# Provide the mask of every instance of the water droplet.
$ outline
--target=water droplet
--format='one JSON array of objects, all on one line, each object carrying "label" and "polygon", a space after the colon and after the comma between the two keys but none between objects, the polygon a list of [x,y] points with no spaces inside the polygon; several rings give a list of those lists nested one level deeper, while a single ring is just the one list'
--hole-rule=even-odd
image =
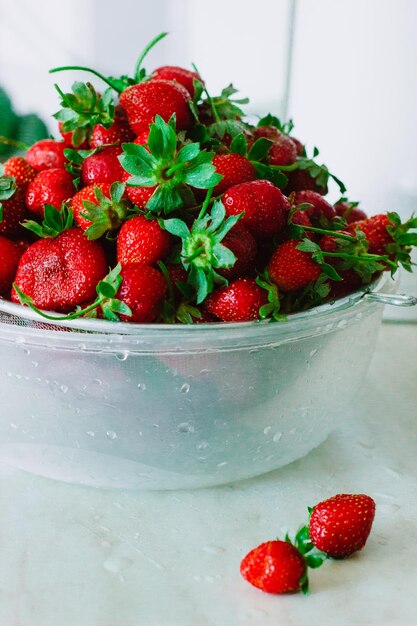
[{"label": "water droplet", "polygon": [[8,371],[7,373],[6,371],[6,376],[11,377],[13,376],[13,373]]},{"label": "water droplet", "polygon": [[61,392],[66,393],[67,393],[69,389],[67,385],[61,385],[60,388]]},{"label": "water droplet", "polygon": [[137,386],[137,388],[141,391],[145,391],[146,389],[146,385],[143,383],[139,383]]},{"label": "water droplet", "polygon": [[209,443],[206,441],[202,441],[196,445],[197,449],[205,449],[209,447]]},{"label": "water droplet", "polygon": [[392,476],[398,478],[399,478],[403,475],[401,473],[394,469],[390,467],[385,467],[386,472]]},{"label": "water droplet", "polygon": [[114,440],[118,437],[116,432],[112,431],[107,431],[106,434],[109,439]]},{"label": "water droplet", "polygon": [[39,365],[40,364],[36,361],[32,361],[32,365],[35,367],[38,367]]},{"label": "water droplet", "polygon": [[18,426],[14,423],[10,423],[10,427],[16,430],[18,429]]},{"label": "water droplet", "polygon": [[264,428],[263,433],[266,435],[268,435],[272,429],[272,426],[268,426]]},{"label": "water droplet", "polygon": [[26,348],[25,347],[24,352],[26,355],[30,355],[30,350]]},{"label": "water droplet", "polygon": [[315,356],[316,353],[317,355],[318,349],[313,349],[309,354],[310,358],[311,357]]},{"label": "water droplet", "polygon": [[282,433],[280,432],[276,432],[272,438],[273,442],[277,443],[281,440],[282,436]]},{"label": "water droplet", "polygon": [[203,369],[200,371],[200,375],[209,375],[207,374],[211,373],[211,370],[210,369]]},{"label": "water droplet", "polygon": [[95,432],[93,431],[87,431],[87,433],[86,434],[91,437],[94,437],[95,436]]},{"label": "water droplet", "polygon": [[190,390],[190,385],[188,383],[184,383],[181,387],[180,389],[180,393],[182,393],[187,394]]},{"label": "water droplet", "polygon": [[337,328],[342,329],[347,327],[347,321],[345,320],[341,320],[339,323],[338,321]]},{"label": "water droplet", "polygon": [[126,351],[124,351],[122,352],[116,353],[116,356],[117,360],[122,361],[126,361],[129,355],[130,354]]},{"label": "water droplet", "polygon": [[97,379],[93,379],[93,383],[97,384],[98,385],[102,385],[102,383],[101,379],[95,378]]},{"label": "water droplet", "polygon": [[229,463],[225,462],[221,462],[217,464],[217,468],[221,468],[227,465]]},{"label": "water droplet", "polygon": [[193,433],[194,431],[195,430],[193,425],[188,422],[182,422],[184,423],[180,423],[177,427],[177,431],[183,433]]}]

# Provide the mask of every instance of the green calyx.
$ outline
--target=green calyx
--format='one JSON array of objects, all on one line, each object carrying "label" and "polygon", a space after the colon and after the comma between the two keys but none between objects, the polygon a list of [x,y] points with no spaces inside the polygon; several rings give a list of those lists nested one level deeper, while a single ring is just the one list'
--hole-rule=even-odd
[{"label": "green calyx", "polygon": [[10,176],[1,175],[0,180],[0,222],[2,222],[4,218],[3,213],[3,207],[2,202],[7,200],[11,198],[15,193],[17,189],[16,181],[14,177]]},{"label": "green calyx", "polygon": [[270,149],[274,142],[264,137],[258,138],[253,144],[249,150],[245,133],[241,132],[233,138],[230,147],[230,152],[244,156],[252,163],[259,178],[271,181],[277,188],[284,189],[288,182],[287,176],[283,173],[282,169],[287,169],[292,166],[276,166],[270,165],[266,162]]},{"label": "green calyx", "polygon": [[177,323],[188,324],[194,323],[194,320],[201,318],[201,311],[191,303],[195,300],[195,290],[190,284],[183,282],[177,282],[174,289],[169,273],[164,263],[161,260],[158,265],[166,280],[168,287],[168,297],[163,304],[162,312],[158,321],[171,324]]},{"label": "green calyx", "polygon": [[301,526],[292,541],[288,533],[285,536],[285,541],[295,547],[299,552],[303,558],[306,565],[306,569],[305,572],[300,580],[300,589],[303,594],[307,594],[309,590],[308,569],[316,569],[323,565],[324,561],[328,558],[326,554],[316,549],[311,540],[308,526]]},{"label": "green calyx", "polygon": [[131,309],[122,301],[115,298],[122,281],[120,263],[112,270],[111,270],[103,280],[99,282],[96,288],[97,297],[93,303],[84,308],[78,307],[76,311],[65,316],[53,315],[44,312],[34,305],[32,298],[23,293],[15,283],[13,287],[17,294],[21,304],[29,307],[45,319],[55,321],[62,321],[71,320],[82,317],[89,317],[93,316],[97,308],[101,308],[104,318],[111,321],[120,321],[119,314],[129,316],[133,315]]},{"label": "green calyx", "polygon": [[387,228],[387,232],[391,235],[393,242],[386,245],[385,248],[391,259],[400,264],[408,271],[412,272],[412,264],[410,254],[413,246],[417,246],[417,232],[408,232],[417,229],[417,217],[413,214],[406,222],[402,223],[399,215],[395,212],[388,212],[387,216],[391,223]]},{"label": "green calyx", "polygon": [[104,148],[104,145],[94,149],[88,150],[76,150],[69,148],[64,149],[64,156],[66,157],[67,161],[64,166],[67,171],[74,177],[73,182],[74,182],[74,186],[78,189],[80,185],[81,177],[82,165],[85,159],[95,154]]},{"label": "green calyx", "polygon": [[151,126],[148,141],[148,150],[143,146],[132,143],[123,145],[123,154],[118,157],[123,168],[133,176],[127,181],[127,186],[138,187],[157,187],[146,206],[150,212],[161,215],[166,215],[177,209],[196,202],[190,187],[201,189],[210,189],[220,182],[222,176],[216,173],[213,163],[214,152],[209,152],[200,149],[200,143],[188,143],[178,148],[178,137],[176,131],[174,116],[169,122],[165,122],[159,114]]},{"label": "green calyx", "polygon": [[60,210],[56,209],[53,205],[47,204],[44,207],[44,218],[41,224],[33,220],[26,220],[22,222],[23,226],[41,238],[54,238],[66,230],[70,229],[73,224],[73,214],[72,210],[64,202]]},{"label": "green calyx", "polygon": [[183,266],[189,273],[189,282],[194,288],[197,294],[196,301],[199,305],[214,288],[214,283],[227,284],[226,280],[215,271],[216,269],[233,267],[237,257],[226,247],[221,242],[228,232],[240,220],[241,215],[226,217],[225,209],[221,201],[214,201],[210,214],[207,212],[208,202],[204,204],[199,216],[194,222],[190,230],[185,222],[177,218],[160,221],[161,226],[170,233],[182,239],[181,260]]},{"label": "green calyx", "polygon": [[308,159],[307,155],[298,157],[295,166],[289,166],[289,168],[305,171],[314,179],[318,187],[326,191],[327,193],[329,178],[333,179],[338,186],[342,194],[346,192],[346,188],[343,182],[333,174],[329,170],[326,165],[323,164],[319,165],[315,160],[319,154],[319,150],[315,147],[313,151],[313,157]]},{"label": "green calyx", "polygon": [[222,90],[220,96],[215,97],[211,97],[204,85],[203,88],[206,94],[206,99],[202,101],[198,109],[203,116],[209,118],[209,123],[206,124],[208,136],[222,139],[227,135],[234,137],[245,130],[247,125],[240,120],[244,116],[244,112],[241,106],[249,103],[249,98],[243,98],[237,99],[232,97],[238,92],[231,84]]},{"label": "green calyx", "polygon": [[259,315],[261,320],[269,319],[272,322],[278,322],[287,321],[287,317],[280,311],[281,305],[277,286],[271,282],[266,271],[263,275],[256,278],[256,283],[261,287],[267,291],[268,299],[268,303],[262,306],[259,310]]},{"label": "green calyx", "polygon": [[279,118],[269,113],[267,115],[261,118],[258,122],[257,127],[261,127],[270,126],[277,128],[281,133],[288,135],[293,131],[294,125],[292,119],[290,119],[286,122],[282,122]]},{"label": "green calyx", "polygon": [[99,187],[94,187],[94,194],[96,198],[96,202],[85,200],[82,201],[84,210],[79,214],[93,223],[86,229],[85,234],[89,240],[93,240],[97,239],[109,231],[117,230],[125,220],[131,207],[130,201],[122,199],[125,189],[125,184],[118,182],[114,182],[110,188],[110,199],[105,195]]},{"label": "green calyx", "polygon": [[74,82],[72,86],[72,92],[68,93],[63,93],[61,89],[56,85],[55,86],[61,97],[61,105],[63,108],[57,112],[54,116],[57,120],[63,123],[62,132],[73,132],[72,142],[75,146],[79,146],[88,138],[91,131],[96,124],[100,124],[108,129],[114,123],[114,103],[111,89],[106,89],[101,97],[90,83]]}]

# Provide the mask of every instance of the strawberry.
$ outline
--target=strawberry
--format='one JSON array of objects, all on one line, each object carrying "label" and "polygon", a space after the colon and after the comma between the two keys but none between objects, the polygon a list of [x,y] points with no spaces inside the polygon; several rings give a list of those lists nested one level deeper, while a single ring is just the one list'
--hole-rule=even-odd
[{"label": "strawberry", "polygon": [[250,161],[245,156],[238,154],[230,153],[228,154],[219,154],[214,157],[212,162],[216,169],[217,173],[223,176],[222,180],[217,184],[213,191],[214,195],[218,195],[222,194],[231,187],[238,184],[254,180],[257,178],[256,170]]},{"label": "strawberry", "polygon": [[255,260],[257,255],[258,247],[256,240],[247,228],[243,224],[238,222],[229,232],[223,240],[223,244],[232,251],[236,258],[235,264],[230,269],[219,269],[217,272],[228,279],[240,277],[253,270]]},{"label": "strawberry", "polygon": [[126,267],[122,268],[121,274],[123,281],[116,296],[132,310],[132,316],[121,315],[121,319],[128,322],[145,323],[149,323],[155,321],[161,311],[163,300],[167,290],[167,284],[163,275],[161,272],[148,265],[142,264],[133,264]]},{"label": "strawberry", "polygon": [[296,592],[303,588],[306,578],[307,566],[304,557],[296,547],[287,541],[276,540],[263,543],[252,550],[242,559],[240,566],[240,571],[245,580],[257,588],[267,593],[278,594]]},{"label": "strawberry", "polygon": [[362,231],[365,235],[369,244],[369,252],[373,254],[386,254],[386,246],[394,242],[392,235],[388,232],[387,228],[393,225],[388,216],[384,214],[379,214],[369,218],[355,222],[350,224],[348,229],[353,235],[358,230]]},{"label": "strawberry", "polygon": [[19,245],[0,235],[0,295],[9,295],[12,284],[15,277],[20,258],[22,256],[23,250]]},{"label": "strawberry", "polygon": [[13,177],[19,190],[25,192],[29,184],[33,181],[37,174],[36,170],[22,157],[12,157],[3,163],[3,171],[5,176]]},{"label": "strawberry", "polygon": [[302,242],[298,240],[287,240],[279,246],[270,259],[268,266],[268,273],[271,280],[283,292],[291,292],[300,290],[317,280],[321,273],[321,268],[319,264],[313,261],[310,254],[296,248]]},{"label": "strawberry", "polygon": [[119,144],[133,141],[135,137],[126,119],[116,117],[115,120],[111,126],[107,128],[100,124],[96,124],[93,128],[89,143],[91,148],[95,149],[104,145],[111,144]]},{"label": "strawberry", "polygon": [[110,183],[122,181],[124,171],[118,160],[118,156],[123,153],[121,147],[117,146],[113,146],[104,148],[98,152],[86,158],[83,162],[81,170],[81,178],[84,185],[89,185],[101,183]]},{"label": "strawberry", "polygon": [[242,278],[233,281],[229,285],[216,290],[208,296],[205,302],[205,308],[207,312],[226,322],[242,322],[260,319],[259,309],[268,302],[267,293],[263,288],[258,285],[254,279],[250,278]]},{"label": "strawberry", "polygon": [[283,166],[292,165],[297,160],[297,149],[295,144],[290,137],[284,134],[280,133],[269,150],[269,164],[276,166]]},{"label": "strawberry", "polygon": [[333,219],[336,215],[336,212],[333,206],[328,202],[317,192],[309,190],[295,192],[294,201],[296,205],[306,203],[312,204],[312,207],[306,210],[310,218],[314,220],[319,220],[323,217],[329,220]]},{"label": "strawberry", "polygon": [[89,141],[85,138],[81,141],[77,141],[77,135],[74,136],[75,131],[64,131],[63,128],[64,122],[58,122],[58,128],[61,135],[64,143],[66,147],[71,148],[81,149],[85,150],[89,148]]},{"label": "strawberry", "polygon": [[61,141],[57,141],[50,139],[46,139],[37,142],[31,146],[27,152],[26,157],[27,162],[38,172],[47,169],[58,168],[63,169],[67,160],[64,154],[64,151],[67,147],[65,143]]},{"label": "strawberry", "polygon": [[26,195],[26,204],[29,211],[42,217],[44,213],[44,208],[45,204],[50,204],[59,209],[63,202],[74,196],[75,190],[73,180],[69,172],[64,169],[58,168],[54,168],[41,171],[28,187]]},{"label": "strawberry", "polygon": [[129,172],[123,170],[122,175],[122,182],[126,184],[126,188],[125,192],[130,201],[139,208],[143,209],[146,207],[147,203],[155,191],[158,186],[146,187],[129,187],[128,182],[132,177]]},{"label": "strawberry", "polygon": [[120,94],[120,102],[126,112],[130,126],[136,135],[148,129],[150,124],[154,121],[157,114],[161,116],[166,123],[175,113],[177,128],[182,131],[192,127],[193,119],[189,105],[191,99],[187,90],[177,82],[159,79],[150,79],[152,80],[130,86]]},{"label": "strawberry", "polygon": [[327,194],[327,185],[320,183],[307,171],[299,169],[287,172],[288,183],[285,188],[285,193],[288,195],[293,192],[306,190],[310,190],[322,195]]},{"label": "strawberry", "polygon": [[343,270],[337,269],[338,272],[342,279],[342,281],[336,281],[338,282],[331,281],[330,285],[329,298],[332,299],[337,299],[345,296],[355,291],[361,287],[365,283],[355,270],[351,269]]},{"label": "strawberry", "polygon": [[120,230],[117,241],[117,257],[122,266],[139,263],[148,264],[153,264],[163,259],[170,251],[172,244],[172,236],[164,228],[163,230],[156,219],[147,219],[142,215],[138,215],[125,222]]},{"label": "strawberry", "polygon": [[310,539],[317,548],[332,558],[345,558],[364,547],[370,533],[375,514],[375,501],[370,497],[363,494],[339,494],[315,505],[311,514],[309,525]]},{"label": "strawberry", "polygon": [[256,180],[233,186],[223,195],[223,202],[227,215],[237,215],[244,212],[241,222],[247,227],[256,238],[274,237],[286,227],[290,205],[288,200],[277,187],[267,180]]},{"label": "strawberry", "polygon": [[253,133],[253,137],[255,140],[261,138],[261,137],[269,139],[273,142],[277,141],[280,137],[282,133],[278,129],[277,127],[273,126],[259,126],[254,129]]},{"label": "strawberry", "polygon": [[[15,279],[15,283],[21,292],[32,299],[35,306],[41,309],[68,312],[94,298],[97,284],[106,274],[107,266],[104,252],[98,243],[88,240],[80,229],[71,228],[61,233],[55,238],[46,238],[38,240],[25,251],[20,260]],[[20,297],[14,289],[12,295],[13,302],[20,302]]]},{"label": "strawberry", "polygon": [[175,81],[180,84],[185,88],[192,98],[194,97],[194,80],[202,81],[202,80],[198,73],[176,66],[163,66],[154,70],[151,75],[154,78],[171,81]]},{"label": "strawberry", "polygon": [[353,223],[368,218],[365,212],[358,208],[359,203],[355,202],[350,202],[346,199],[342,197],[334,206],[337,215],[343,218],[347,224]]},{"label": "strawberry", "polygon": [[103,235],[106,231],[113,231],[119,228],[126,217],[129,207],[127,202],[122,199],[124,191],[124,185],[119,183],[115,183],[111,185],[107,183],[100,183],[85,187],[73,196],[70,204],[75,221],[80,228],[85,231],[88,239],[96,239]]}]

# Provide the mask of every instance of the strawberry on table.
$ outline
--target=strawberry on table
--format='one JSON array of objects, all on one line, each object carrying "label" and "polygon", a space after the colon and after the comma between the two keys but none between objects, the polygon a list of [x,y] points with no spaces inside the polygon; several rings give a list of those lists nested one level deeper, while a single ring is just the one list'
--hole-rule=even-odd
[{"label": "strawberry on table", "polygon": [[45,204],[50,204],[59,209],[63,203],[74,195],[75,191],[72,176],[65,169],[57,168],[42,170],[30,184],[27,190],[26,197],[26,204],[29,211],[43,217]]},{"label": "strawberry on table", "polygon": [[375,514],[375,502],[370,496],[362,494],[339,494],[316,505],[311,514],[309,525],[310,539],[317,548],[332,558],[345,558],[364,547],[371,530]]},{"label": "strawberry on table", "polygon": [[304,557],[295,546],[286,541],[275,540],[264,542],[249,552],[243,559],[240,566],[240,571],[242,575],[250,584],[267,593],[276,594],[282,594],[300,591],[306,583],[307,566]]}]

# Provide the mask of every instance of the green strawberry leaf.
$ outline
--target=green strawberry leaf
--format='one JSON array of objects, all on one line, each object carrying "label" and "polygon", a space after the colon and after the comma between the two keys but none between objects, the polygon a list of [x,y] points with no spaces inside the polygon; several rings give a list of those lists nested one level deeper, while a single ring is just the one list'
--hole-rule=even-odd
[{"label": "green strawberry leaf", "polygon": [[263,137],[261,137],[255,141],[250,150],[248,154],[248,159],[252,161],[262,161],[267,155],[273,143],[272,141]]},{"label": "green strawberry leaf", "polygon": [[44,218],[41,224],[32,220],[24,220],[21,224],[27,229],[34,233],[39,237],[44,238],[54,238],[66,230],[72,227],[73,223],[73,210],[63,203],[60,211],[48,203],[44,207]]}]

